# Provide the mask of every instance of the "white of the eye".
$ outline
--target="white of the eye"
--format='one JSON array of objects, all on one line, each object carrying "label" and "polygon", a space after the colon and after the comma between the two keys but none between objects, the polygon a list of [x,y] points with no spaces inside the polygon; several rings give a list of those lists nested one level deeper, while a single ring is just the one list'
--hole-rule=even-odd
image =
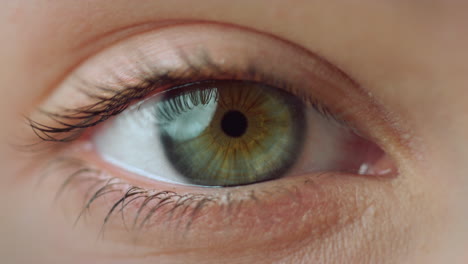
[{"label": "white of the eye", "polygon": [[123,112],[115,118],[111,120],[99,131],[94,135],[93,142],[97,151],[103,159],[119,167],[142,176],[166,182],[181,183],[188,184],[188,182],[175,171],[166,157],[164,152],[164,148],[160,140],[160,133],[155,115],[154,108],[155,100],[150,100],[146,102]]}]

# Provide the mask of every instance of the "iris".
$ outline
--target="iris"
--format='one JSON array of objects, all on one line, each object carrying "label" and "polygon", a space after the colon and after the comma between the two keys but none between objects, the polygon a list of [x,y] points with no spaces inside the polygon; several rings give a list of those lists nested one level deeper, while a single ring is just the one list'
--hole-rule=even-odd
[{"label": "iris", "polygon": [[160,138],[167,158],[175,170],[190,183],[207,186],[232,186],[249,184],[278,178],[284,175],[295,163],[301,152],[306,132],[305,112],[303,102],[297,97],[281,89],[259,83],[242,81],[210,81],[190,85],[166,93],[155,105],[155,114]]}]

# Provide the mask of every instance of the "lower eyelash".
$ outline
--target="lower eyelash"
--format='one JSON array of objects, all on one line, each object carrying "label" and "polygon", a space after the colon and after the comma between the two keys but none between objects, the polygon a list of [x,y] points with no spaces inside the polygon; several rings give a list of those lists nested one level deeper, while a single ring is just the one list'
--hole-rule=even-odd
[{"label": "lower eyelash", "polygon": [[[272,236],[277,238],[293,234],[299,237],[310,232],[314,241],[320,241],[320,238],[342,229],[358,220],[372,199],[368,198],[368,186],[363,183],[364,179],[348,178],[328,172],[293,179],[289,182],[274,184],[259,185],[245,190],[240,188],[208,189],[200,193],[195,189],[182,189],[173,192],[171,187],[162,187],[158,190],[144,188],[128,184],[125,180],[111,176],[100,170],[94,169],[93,163],[69,154],[65,154],[60,158],[55,159],[42,168],[46,173],[40,187],[51,187],[56,190],[54,210],[65,206],[66,215],[72,216],[68,221],[70,227],[80,225],[77,229],[91,231],[91,236],[102,241],[119,241],[136,245],[149,246],[159,245],[164,249],[170,249],[174,246],[186,249],[197,244],[201,234],[211,234],[216,238],[212,241],[199,241],[205,246],[215,243],[231,243],[244,239],[246,234],[253,233],[249,241],[254,245],[261,244]],[[374,187],[378,188],[381,184],[376,182]]]},{"label": "lower eyelash", "polygon": [[[215,202],[215,198],[202,195],[188,194],[182,195],[169,191],[151,191],[138,187],[133,186],[126,189],[128,190],[123,192],[122,198],[118,199],[111,207],[104,220],[103,227],[110,219],[114,215],[119,213],[121,214],[124,225],[128,227],[124,218],[124,211],[126,207],[131,206],[139,200],[143,201],[139,207],[132,221],[130,230],[140,231],[149,223],[152,217],[157,215],[158,210],[166,206],[171,206],[169,211],[165,212],[166,220],[169,223],[177,213],[177,209],[181,210],[180,216],[185,214],[190,215],[190,219],[187,222],[185,228],[187,230],[196,217],[198,212],[200,211],[205,204]],[[109,181],[107,184],[94,193],[90,200],[97,199],[94,197],[103,196],[107,193],[112,192],[112,181]],[[177,227],[180,227],[180,221],[178,221]],[[155,204],[150,205],[154,200]],[[144,209],[148,212],[143,213]]]},{"label": "lower eyelash", "polygon": [[[74,225],[78,224],[82,218],[89,214],[93,204],[110,197],[113,199],[102,222],[100,237],[102,237],[107,224],[115,217],[119,217],[126,229],[137,234],[146,228],[151,228],[151,223],[158,221],[166,225],[173,224],[178,232],[189,232],[191,226],[201,214],[202,209],[208,206],[218,206],[217,210],[225,212],[227,217],[237,215],[236,211],[242,208],[243,200],[233,200],[229,191],[222,196],[195,193],[179,194],[169,190],[162,191],[145,189],[140,187],[130,185],[118,178],[105,176],[103,172],[90,167],[83,160],[65,157],[55,160],[48,164],[47,173],[58,173],[62,170],[68,174],[65,178],[55,196],[55,200],[62,198],[67,188],[82,188],[81,184],[86,184],[83,205],[75,220]],[[252,190],[248,198],[258,203],[260,201]],[[127,219],[126,209],[133,206],[131,220]],[[110,194],[121,193],[117,196]]]}]

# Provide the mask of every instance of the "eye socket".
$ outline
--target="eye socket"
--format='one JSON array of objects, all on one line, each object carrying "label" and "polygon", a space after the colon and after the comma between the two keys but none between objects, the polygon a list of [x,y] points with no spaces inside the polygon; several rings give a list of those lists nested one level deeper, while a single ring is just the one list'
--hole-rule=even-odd
[{"label": "eye socket", "polygon": [[232,186],[249,184],[279,178],[289,174],[301,174],[322,171],[338,171],[363,174],[371,172],[373,163],[383,156],[383,152],[374,144],[356,135],[348,128],[332,118],[328,118],[298,97],[282,89],[262,84],[244,81],[223,81],[207,81],[184,85],[159,94],[135,106],[118,116],[100,131],[94,139],[97,151],[107,160],[116,165],[161,181],[208,186]]},{"label": "eye socket", "polygon": [[[182,25],[162,29],[130,38],[101,52],[77,68],[42,106],[43,110],[30,121],[35,134],[45,141],[62,142],[54,154],[72,158],[74,166],[62,166],[67,176],[64,185],[72,184],[81,199],[85,197],[85,210],[94,207],[106,225],[112,225],[115,239],[129,241],[120,232],[129,232],[127,218],[133,217],[134,227],[140,230],[149,227],[143,237],[167,241],[159,250],[190,250],[193,245],[208,248],[214,244],[230,246],[236,241],[244,241],[247,233],[252,234],[244,245],[256,248],[268,240],[278,241],[278,248],[284,248],[283,241],[303,241],[312,232],[322,234],[336,231],[343,215],[348,219],[357,218],[367,207],[367,197],[375,197],[385,191],[378,177],[360,177],[364,175],[378,176],[395,174],[393,162],[386,153],[394,132],[383,116],[383,110],[367,93],[341,71],[323,59],[295,45],[257,32],[217,25]],[[190,100],[182,100],[192,109],[179,114],[165,111],[163,106],[187,96],[197,97],[215,88],[218,93],[239,94],[243,91],[259,93],[271,102],[260,109],[269,117],[280,104],[294,127],[288,127],[289,138],[281,136],[284,146],[298,151],[289,155],[272,151],[269,155],[279,161],[274,164],[283,168],[259,177],[256,173],[242,173],[243,177],[229,181],[215,173],[197,182],[183,169],[176,169],[166,158],[163,134],[169,134],[176,138],[189,138],[201,129],[194,127],[182,132],[177,128],[185,117],[197,116],[201,127],[217,123],[216,133],[231,134],[230,138],[249,133],[251,115],[243,114],[247,120],[245,129],[232,130],[222,119],[212,123],[219,108],[219,100],[202,108],[195,108]],[[178,156],[185,156],[201,147],[190,147],[178,152]],[[212,234],[207,241],[200,242],[196,232]],[[228,188],[201,188],[193,185],[214,186],[243,186]],[[195,231],[180,232],[180,226],[185,224]],[[239,119],[239,109],[222,114],[235,113],[230,118]],[[82,209],[83,201],[75,198],[73,205]],[[268,171],[269,167],[258,161],[259,168]],[[269,132],[281,133],[275,124]],[[286,228],[277,228],[277,223],[288,223]],[[303,118],[291,113],[297,111],[305,113]],[[201,118],[201,111],[214,118]],[[122,217],[112,217],[121,212]]]}]

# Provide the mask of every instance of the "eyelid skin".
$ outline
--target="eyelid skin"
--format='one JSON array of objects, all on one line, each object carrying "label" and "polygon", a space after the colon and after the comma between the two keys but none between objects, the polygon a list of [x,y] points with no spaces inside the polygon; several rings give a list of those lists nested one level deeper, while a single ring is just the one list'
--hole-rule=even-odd
[{"label": "eyelid skin", "polygon": [[[262,74],[269,74],[268,78],[294,88],[297,95],[312,96],[339,115],[338,118],[345,120],[350,126],[359,126],[359,132],[379,143],[378,139],[384,138],[398,141],[394,128],[388,127],[393,123],[381,118],[389,119],[389,115],[373,98],[356,83],[338,69],[321,58],[305,50],[290,43],[264,35],[232,27],[204,23],[202,24],[183,24],[161,28],[153,32],[135,36],[104,51],[81,65],[48,99],[40,108],[48,112],[61,111],[66,104],[66,109],[72,109],[92,104],[88,93],[95,94],[96,87],[110,88],[117,90],[134,85],[138,85],[153,72],[164,73],[173,69],[181,74],[176,77],[181,78],[185,72],[190,75],[190,71],[211,67],[200,67],[197,63],[203,65],[205,58],[209,55],[209,61],[227,72],[234,70],[242,72],[242,76],[227,76],[226,78],[238,78],[253,81],[260,79],[263,83],[265,78]],[[46,116],[34,114],[31,119],[38,123],[47,125],[51,122]],[[373,131],[386,134],[381,136],[374,136],[369,130],[377,125],[386,126],[385,130]],[[206,75],[221,78],[218,73],[210,72]],[[260,76],[247,76],[251,70]],[[377,119],[372,119],[370,113],[381,116]],[[362,122],[362,116],[366,116],[366,121]],[[76,90],[86,91],[80,93]]]},{"label": "eyelid skin", "polygon": [[[176,186],[135,176],[102,166],[102,171],[84,164],[91,163],[95,158],[93,153],[88,153],[83,160],[64,159],[54,165],[55,174],[70,175],[75,172],[83,171],[68,182],[67,190],[60,194],[60,203],[67,208],[70,215],[69,219],[79,227],[93,230],[102,239],[110,243],[121,244],[131,244],[142,255],[172,259],[193,253],[213,256],[213,261],[228,253],[236,252],[243,256],[271,250],[277,251],[279,256],[288,256],[293,252],[310,247],[314,250],[305,254],[316,254],[326,247],[338,250],[346,244],[350,253],[371,237],[355,235],[363,232],[377,236],[393,225],[400,226],[405,223],[389,222],[377,225],[373,222],[377,213],[386,214],[378,208],[391,208],[405,197],[395,197],[393,185],[389,179],[344,174],[328,173],[317,175],[308,175],[240,187],[222,189]],[[402,238],[407,236],[399,228],[393,231],[400,233]],[[332,251],[335,256],[342,255],[343,251]]]},{"label": "eyelid skin", "polygon": [[[81,159],[85,163],[70,174],[98,179],[98,183],[70,180],[66,202],[68,207],[82,209],[84,192],[85,209],[92,209],[94,216],[79,218],[80,222],[100,227],[104,218],[106,239],[122,243],[132,241],[139,246],[153,248],[150,254],[171,255],[175,252],[208,251],[221,246],[220,257],[225,250],[240,251],[247,247],[254,251],[269,247],[287,254],[289,250],[311,243],[320,248],[326,239],[343,237],[351,239],[350,233],[363,231],[360,225],[363,218],[374,217],[366,211],[376,203],[380,206],[392,206],[383,197],[392,197],[391,179],[331,173],[307,175],[225,190],[175,186],[153,181],[110,168],[94,155],[93,147],[85,143],[89,136],[85,133],[79,140],[66,146],[62,145],[56,155]],[[134,85],[139,86],[150,72],[175,70],[182,77],[184,72],[192,73],[205,68],[197,65],[197,58],[204,58],[204,54],[209,54],[209,61],[224,68],[226,73],[233,69],[241,69],[239,78],[255,81],[273,80],[274,84],[282,82],[302,96],[311,95],[367,138],[373,140],[386,151],[392,149],[389,140],[397,140],[393,128],[384,120],[382,110],[363,89],[335,67],[319,57],[290,43],[264,35],[230,27],[203,24],[199,25],[182,25],[164,28],[133,37],[100,53],[80,66],[55,92],[41,107],[51,112],[58,111],[63,107],[71,109],[93,105],[88,93],[96,94],[99,87],[121,89]],[[129,234],[126,219],[132,219],[140,213],[149,217],[136,240]],[[36,122],[48,125],[55,123],[42,114],[31,117]],[[137,201],[125,196],[132,190],[143,190]],[[194,198],[194,203],[177,207],[180,197]],[[56,169],[54,174],[62,174],[65,182],[67,174]],[[201,72],[201,76],[216,76],[210,73]],[[283,241],[295,241],[289,245],[282,245]],[[124,197],[129,198],[128,203],[120,202]],[[122,207],[115,211],[116,217],[109,210]],[[380,230],[365,230],[376,233]],[[151,210],[158,212],[151,215]],[[172,191],[178,195],[171,196]],[[208,62],[202,59],[201,64]]]}]

